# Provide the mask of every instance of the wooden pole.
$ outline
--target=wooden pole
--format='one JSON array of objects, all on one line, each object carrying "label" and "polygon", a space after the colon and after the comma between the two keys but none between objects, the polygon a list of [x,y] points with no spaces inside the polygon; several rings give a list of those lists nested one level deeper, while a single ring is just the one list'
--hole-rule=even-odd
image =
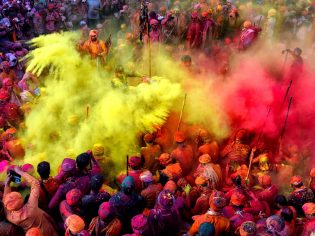
[{"label": "wooden pole", "polygon": [[186,92],[184,98],[181,111],[178,125],[177,130],[178,131],[179,131],[182,120],[182,117],[186,101],[187,95],[187,94]]},{"label": "wooden pole", "polygon": [[129,155],[127,155],[126,158],[126,174],[128,177],[129,174],[128,169]]}]

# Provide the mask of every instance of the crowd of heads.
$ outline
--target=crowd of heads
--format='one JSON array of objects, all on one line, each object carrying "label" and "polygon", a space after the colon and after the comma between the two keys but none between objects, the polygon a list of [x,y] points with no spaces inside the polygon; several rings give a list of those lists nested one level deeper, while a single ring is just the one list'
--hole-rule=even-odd
[{"label": "crowd of heads", "polygon": [[[68,31],[78,31],[78,52],[88,52],[99,68],[98,57],[102,56],[102,63],[116,77],[112,82],[112,89],[122,88],[127,94],[129,77],[140,77],[135,71],[125,71],[126,63],[122,65],[114,62],[121,60],[120,49],[127,45],[132,50],[130,58],[134,63],[141,61],[148,49],[153,58],[163,48],[169,56],[174,58],[187,75],[198,78],[202,71],[210,70],[225,80],[231,73],[230,63],[237,55],[244,54],[260,45],[267,47],[280,42],[290,47],[296,42],[309,46],[315,40],[314,2],[304,1],[246,1],[242,0],[210,1],[125,1],[115,0],[105,1],[91,0],[83,1],[0,0],[0,56],[1,68],[0,81],[0,123],[1,133],[0,156],[0,172],[7,176],[1,189],[2,199],[0,203],[0,235],[131,235],[137,236],[144,235],[239,235],[243,236],[294,235],[308,236],[315,232],[315,169],[309,166],[303,168],[303,173],[296,168],[304,155],[310,157],[313,151],[305,150],[300,156],[298,148],[293,145],[283,151],[282,141],[274,137],[267,141],[262,138],[259,143],[255,138],[260,132],[235,127],[229,138],[217,140],[211,128],[180,121],[178,126],[168,121],[151,132],[137,133],[139,153],[126,158],[119,174],[111,169],[115,164],[115,157],[109,157],[103,144],[96,144],[87,151],[78,155],[64,158],[57,170],[51,169],[51,157],[35,166],[23,162],[24,155],[35,144],[25,147],[18,133],[27,129],[25,120],[40,97],[48,93],[40,76],[26,70],[29,60],[27,56],[35,47],[27,41],[39,36]],[[293,50],[287,49],[282,53],[293,57],[289,78],[298,78],[303,70],[302,49],[297,47]],[[196,65],[194,59],[204,55],[211,66]],[[51,143],[58,138],[58,134],[50,133]],[[151,78],[141,78],[140,84],[149,83]],[[44,68],[44,74],[49,74],[49,68]],[[22,166],[11,165],[17,161]]]},{"label": "crowd of heads", "polygon": [[1,217],[1,227],[0,232],[31,235],[100,235],[105,234],[118,235],[187,235],[310,235],[314,230],[314,217],[315,213],[314,192],[315,175],[313,167],[307,180],[297,175],[290,178],[291,189],[280,193],[279,184],[272,179],[279,172],[269,163],[253,163],[251,172],[245,163],[256,155],[256,149],[251,150],[245,138],[247,132],[243,129],[226,145],[221,147],[212,139],[206,130],[199,130],[203,141],[198,144],[187,139],[188,134],[181,131],[175,132],[173,146],[162,146],[161,141],[164,137],[156,133],[142,134],[143,142],[140,155],[127,158],[127,172],[123,171],[114,178],[105,179],[108,165],[102,166],[98,160],[102,162],[105,157],[99,145],[95,145],[93,150],[79,154],[75,159],[65,158],[60,165],[57,175],[52,178],[49,161],[41,161],[36,168],[28,163],[21,166],[7,166],[8,175],[4,184]]}]

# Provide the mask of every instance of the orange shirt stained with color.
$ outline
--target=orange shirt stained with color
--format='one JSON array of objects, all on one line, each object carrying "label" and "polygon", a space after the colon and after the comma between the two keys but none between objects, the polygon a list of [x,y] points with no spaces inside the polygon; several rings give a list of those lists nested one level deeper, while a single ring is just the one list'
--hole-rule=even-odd
[{"label": "orange shirt stained with color", "polygon": [[107,51],[106,45],[105,45],[104,41],[100,40],[95,41],[87,40],[87,42],[86,40],[81,48],[81,50],[86,52],[90,54],[92,58],[96,58],[98,56],[102,56],[104,57],[106,55]]},{"label": "orange shirt stained with color", "polygon": [[197,217],[197,218],[193,224],[189,231],[189,235],[191,236],[196,235],[201,224],[207,222],[212,223],[215,228],[215,235],[218,236],[224,235],[228,235],[230,228],[230,220],[220,215],[211,215],[207,213]]}]

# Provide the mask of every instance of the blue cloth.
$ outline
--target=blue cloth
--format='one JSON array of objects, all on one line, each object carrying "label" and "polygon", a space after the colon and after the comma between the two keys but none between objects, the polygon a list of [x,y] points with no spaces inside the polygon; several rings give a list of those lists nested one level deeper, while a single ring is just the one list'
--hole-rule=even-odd
[{"label": "blue cloth", "polygon": [[199,228],[198,233],[197,235],[200,236],[214,236],[215,234],[215,229],[213,225],[214,224],[212,224],[208,222],[204,222],[206,223],[202,223]]}]

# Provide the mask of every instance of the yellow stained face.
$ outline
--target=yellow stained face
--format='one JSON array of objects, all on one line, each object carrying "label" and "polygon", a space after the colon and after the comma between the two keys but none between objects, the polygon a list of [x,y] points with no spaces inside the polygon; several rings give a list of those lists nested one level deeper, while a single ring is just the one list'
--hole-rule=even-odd
[{"label": "yellow stained face", "polygon": [[266,162],[260,162],[259,165],[259,169],[263,171],[268,171],[269,169],[269,164],[266,160]]}]

